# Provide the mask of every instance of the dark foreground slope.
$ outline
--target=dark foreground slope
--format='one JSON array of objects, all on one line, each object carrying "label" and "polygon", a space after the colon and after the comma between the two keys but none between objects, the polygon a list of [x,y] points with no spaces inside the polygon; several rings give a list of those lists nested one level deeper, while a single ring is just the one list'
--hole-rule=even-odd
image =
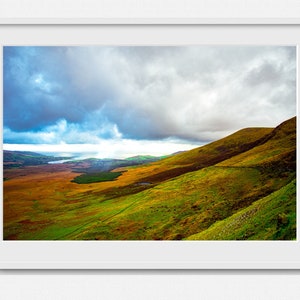
[{"label": "dark foreground slope", "polygon": [[[114,182],[93,184],[82,190],[82,185],[67,183],[62,190],[58,190],[56,182],[56,191],[51,196],[52,202],[36,202],[16,221],[7,222],[4,231],[4,238],[9,239],[41,239],[90,240],[154,240],[209,239],[234,240],[247,239],[274,240],[278,239],[289,240],[296,239],[296,117],[283,123],[274,129],[268,128],[254,128],[244,129],[232,135],[203,147],[194,149],[151,164],[126,169]],[[5,201],[11,204],[10,199],[11,195],[7,192]],[[22,190],[22,197],[27,197],[26,190]],[[12,189],[13,181],[9,180],[4,184],[10,184]],[[51,188],[51,183],[48,179],[47,183]]]}]

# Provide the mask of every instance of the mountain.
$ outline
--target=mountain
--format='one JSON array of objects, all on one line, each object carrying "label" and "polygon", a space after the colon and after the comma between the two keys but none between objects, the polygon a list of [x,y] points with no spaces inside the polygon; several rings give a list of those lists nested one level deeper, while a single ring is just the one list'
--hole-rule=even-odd
[{"label": "mountain", "polygon": [[4,168],[12,168],[28,166],[33,165],[37,165],[46,164],[51,161],[54,161],[64,159],[60,157],[58,157],[48,156],[33,152],[25,151],[14,151],[4,150],[3,153],[3,162]]},{"label": "mountain", "polygon": [[[52,181],[46,175],[47,189],[43,190],[42,176],[36,191],[47,195],[35,194],[34,188],[27,191],[32,184],[32,179],[24,177],[18,181],[18,190],[14,189],[14,178],[4,182],[4,217],[5,221],[4,232],[5,239],[119,240],[294,240],[296,236],[296,117],[284,122],[275,128],[247,128],[205,146],[173,155],[161,160],[143,165],[123,167],[110,172],[121,172],[120,176],[109,181],[80,185],[69,182],[73,173],[56,174]],[[29,207],[29,199],[35,199],[35,204]],[[25,204],[20,207],[20,201]]]},{"label": "mountain", "polygon": [[102,159],[92,158],[82,159],[78,159],[67,157],[61,157],[49,156],[33,152],[25,151],[15,151],[3,150],[3,156],[4,168],[16,168],[20,167],[41,165],[50,163],[66,163],[72,166],[73,170],[77,172],[93,173],[94,172],[105,172],[110,171],[116,168],[144,164],[157,161],[164,157],[157,157],[148,155],[142,156],[137,156],[131,157],[124,159],[112,159],[108,158]]}]

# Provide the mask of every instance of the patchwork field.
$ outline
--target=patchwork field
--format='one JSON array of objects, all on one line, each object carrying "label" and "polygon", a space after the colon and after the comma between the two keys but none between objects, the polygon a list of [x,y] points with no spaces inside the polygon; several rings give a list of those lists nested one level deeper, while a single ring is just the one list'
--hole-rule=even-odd
[{"label": "patchwork field", "polygon": [[4,163],[4,240],[11,240],[291,240],[296,239],[296,118],[292,118],[274,128],[247,128],[205,146],[157,160],[149,157],[131,159],[126,162],[116,162],[105,168],[95,160],[75,161],[64,163],[47,164],[43,157],[34,163],[31,158],[26,164],[20,162],[20,157],[10,155]]}]

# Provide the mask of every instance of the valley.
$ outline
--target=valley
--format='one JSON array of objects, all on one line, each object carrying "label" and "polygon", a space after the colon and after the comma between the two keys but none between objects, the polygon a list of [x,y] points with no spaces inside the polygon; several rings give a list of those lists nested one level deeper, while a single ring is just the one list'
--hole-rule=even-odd
[{"label": "valley", "polygon": [[51,157],[30,153],[4,152],[4,179],[3,186],[4,240],[296,240],[296,116],[280,124],[275,128],[246,128],[224,138],[198,148],[164,157],[141,156],[125,159],[100,159],[71,160],[58,164],[64,157]]}]

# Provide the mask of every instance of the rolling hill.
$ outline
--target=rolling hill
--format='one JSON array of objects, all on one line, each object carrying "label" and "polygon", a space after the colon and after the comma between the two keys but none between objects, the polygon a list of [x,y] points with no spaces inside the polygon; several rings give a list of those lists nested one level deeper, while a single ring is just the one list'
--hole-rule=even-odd
[{"label": "rolling hill", "polygon": [[109,171],[121,173],[113,181],[99,182],[79,185],[71,181],[76,177],[68,163],[57,169],[50,165],[40,170],[27,167],[21,175],[19,170],[8,170],[11,179],[4,182],[4,238],[26,240],[209,240],[296,240],[296,117],[284,122],[275,128],[246,128],[224,138],[199,148],[173,155],[161,160],[141,165],[119,167]]},{"label": "rolling hill", "polygon": [[48,162],[61,160],[65,158],[61,157],[57,157],[44,155],[38,153],[26,151],[14,151],[4,150],[3,153],[3,164],[4,168],[15,168],[33,165],[38,165],[47,164]]}]

